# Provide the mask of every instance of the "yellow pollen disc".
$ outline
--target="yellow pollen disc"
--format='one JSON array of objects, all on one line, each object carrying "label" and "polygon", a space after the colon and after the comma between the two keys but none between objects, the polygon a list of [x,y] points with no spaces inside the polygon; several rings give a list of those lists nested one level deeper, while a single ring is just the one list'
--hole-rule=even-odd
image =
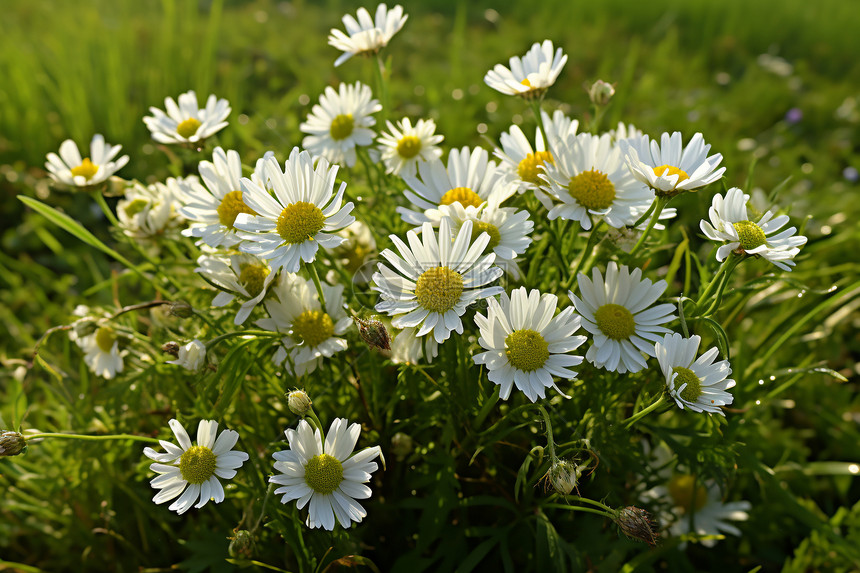
[{"label": "yellow pollen disc", "polygon": [[589,170],[581,173],[571,179],[568,188],[571,196],[575,198],[580,205],[590,210],[602,210],[611,206],[616,196],[615,186],[604,173],[596,170]]},{"label": "yellow pollen disc", "polygon": [[448,268],[439,266],[426,271],[417,279],[415,292],[418,303],[424,308],[433,312],[444,313],[453,308],[459,300],[464,286],[462,275]]},{"label": "yellow pollen disc", "polygon": [[469,206],[478,207],[484,203],[484,200],[476,193],[467,187],[456,187],[446,192],[442,197],[440,201],[440,205],[449,205],[455,202],[459,202],[464,208]]},{"label": "yellow pollen disc", "polygon": [[200,121],[194,118],[190,118],[181,122],[177,127],[177,133],[182,137],[187,139],[195,135],[198,129],[201,125]]},{"label": "yellow pollen disc", "polygon": [[528,154],[518,165],[517,171],[520,179],[526,182],[536,185],[540,185],[539,173],[543,171],[543,162],[554,164],[553,157],[549,151],[539,151],[537,152]]},{"label": "yellow pollen disc", "polygon": [[661,165],[663,166],[654,167],[653,170],[655,175],[659,177],[662,176],[666,176],[679,175],[678,179],[677,184],[679,184],[683,181],[689,179],[689,175],[684,171],[676,167],[668,165]]},{"label": "yellow pollen disc", "polygon": [[673,372],[677,374],[674,381],[674,388],[676,391],[685,384],[687,385],[680,395],[686,402],[696,402],[703,393],[701,386],[701,381],[692,370],[682,367],[674,367]]},{"label": "yellow pollen disc", "polygon": [[330,316],[321,310],[306,310],[295,318],[292,325],[292,335],[294,339],[305,344],[311,348],[315,347],[332,337],[334,333],[334,325]]},{"label": "yellow pollen disc", "polygon": [[549,357],[548,344],[539,332],[528,329],[513,331],[505,340],[506,354],[512,366],[517,369],[526,372],[534,371],[542,367]]},{"label": "yellow pollen disc", "polygon": [[688,475],[678,475],[673,477],[668,486],[668,490],[676,505],[683,508],[687,514],[688,513],[702,509],[707,503],[707,489],[702,485],[698,484],[694,476]]},{"label": "yellow pollen disc", "polygon": [[100,327],[95,334],[95,341],[100,350],[105,353],[110,353],[116,340],[112,329],[105,327]]},{"label": "yellow pollen disc", "polygon": [[766,243],[766,236],[763,230],[756,224],[748,220],[744,220],[733,224],[734,229],[738,235],[741,249],[746,250],[754,249]]},{"label": "yellow pollen disc", "polygon": [[308,461],[305,467],[305,474],[304,478],[307,485],[317,493],[328,495],[333,493],[343,481],[343,467],[340,461],[329,454],[322,454],[313,457]]},{"label": "yellow pollen disc", "polygon": [[179,466],[181,475],[184,480],[191,484],[201,484],[207,481],[215,472],[217,461],[215,454],[207,447],[198,445],[191,447],[182,454]]},{"label": "yellow pollen disc", "polygon": [[530,81],[526,78],[519,82],[523,85],[527,87],[532,87]]},{"label": "yellow pollen disc", "polygon": [[422,142],[418,137],[409,135],[400,139],[397,145],[397,151],[399,156],[405,159],[410,159],[418,155],[422,147]]},{"label": "yellow pollen disc", "polygon": [[244,203],[241,191],[236,190],[226,194],[219,205],[216,210],[221,224],[232,230],[235,229],[234,225],[236,217],[241,213],[257,216],[259,214]]},{"label": "yellow pollen disc", "polygon": [[270,270],[266,265],[248,264],[244,264],[240,266],[241,271],[237,281],[243,285],[251,297],[254,298],[262,292],[266,277],[270,274]]},{"label": "yellow pollen disc", "polygon": [[126,205],[124,207],[125,214],[130,218],[143,211],[150,203],[147,199],[141,198],[137,198],[132,201]]},{"label": "yellow pollen disc", "polygon": [[279,235],[289,244],[297,244],[312,239],[325,226],[325,217],[320,209],[312,203],[300,201],[287,206],[278,218],[276,229]]},{"label": "yellow pollen disc", "polygon": [[486,249],[488,251],[493,249],[500,244],[501,238],[500,232],[496,226],[492,224],[480,221],[474,221],[472,231],[471,240],[472,244],[484,231],[490,235],[490,240]]},{"label": "yellow pollen disc", "polygon": [[625,340],[635,333],[635,321],[631,312],[623,306],[609,303],[604,305],[597,309],[594,314],[596,323],[601,332],[609,338],[615,340]]},{"label": "yellow pollen disc", "polygon": [[352,114],[340,114],[333,119],[330,128],[330,134],[332,138],[337,141],[345,139],[353,133],[354,127],[354,119]]},{"label": "yellow pollen disc", "polygon": [[71,174],[74,176],[83,176],[87,180],[88,180],[95,176],[98,170],[98,166],[93,163],[89,158],[84,158],[80,165],[71,169]]}]

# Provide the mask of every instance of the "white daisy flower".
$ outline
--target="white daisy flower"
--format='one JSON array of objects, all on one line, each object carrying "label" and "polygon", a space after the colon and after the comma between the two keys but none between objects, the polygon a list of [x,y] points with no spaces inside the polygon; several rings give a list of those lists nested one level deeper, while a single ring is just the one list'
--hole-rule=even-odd
[{"label": "white daisy flower", "polygon": [[103,135],[95,134],[91,140],[89,157],[82,158],[78,148],[74,141],[70,139],[66,140],[61,144],[58,155],[52,152],[47,154],[47,161],[45,165],[50,177],[55,181],[71,186],[82,187],[94,186],[105,181],[125,165],[129,159],[127,155],[114,159],[121,149],[121,145],[112,146],[105,143]]},{"label": "white daisy flower", "polygon": [[119,339],[115,331],[107,326],[100,326],[87,336],[78,336],[74,330],[70,330],[70,337],[84,352],[84,360],[88,367],[93,373],[106,379],[111,379],[124,370],[124,357],[128,351],[119,351]]},{"label": "white daisy flower", "polygon": [[455,238],[451,231],[449,219],[443,217],[437,235],[430,223],[423,223],[420,241],[415,231],[407,231],[408,245],[394,235],[390,236],[400,255],[387,248],[381,254],[396,270],[391,269],[382,262],[372,278],[383,300],[376,305],[376,310],[394,317],[391,324],[396,328],[419,327],[416,336],[421,337],[431,332],[439,344],[449,338],[451,331],[464,332],[461,318],[468,306],[478,300],[501,293],[503,288],[486,286],[500,277],[504,270],[492,265],[497,255],[490,253],[482,256],[492,237],[485,232],[472,242],[472,221],[465,221]]},{"label": "white daisy flower", "polygon": [[[233,225],[244,232],[239,235],[245,241],[239,245],[241,250],[269,260],[273,269],[283,268],[289,272],[298,272],[302,261],[312,263],[320,246],[331,249],[341,244],[345,239],[333,233],[356,220],[351,214],[353,202],[341,206],[346,183],[342,182],[336,194],[332,200],[338,167],[324,158],[318,158],[315,169],[311,154],[294,147],[282,171],[275,157],[265,157],[258,165],[258,178],[241,178],[244,203],[259,215],[239,213]],[[275,197],[268,191],[267,185],[272,185]]]},{"label": "white daisy flower", "polygon": [[168,361],[165,363],[178,365],[187,370],[194,372],[198,371],[206,365],[206,344],[197,339],[193,340],[179,347],[178,355],[176,360]]},{"label": "white daisy flower", "polygon": [[379,466],[372,460],[381,455],[380,446],[369,447],[352,455],[361,431],[359,423],[350,424],[347,419],[335,418],[330,427],[324,442],[319,429],[313,430],[306,420],[301,420],[296,430],[289,429],[284,432],[291,448],[273,454],[275,461],[274,468],[279,474],[269,478],[270,482],[282,486],[275,490],[276,495],[284,494],[280,501],[285,504],[296,499],[299,511],[310,502],[306,525],[311,528],[322,527],[330,532],[335,526],[335,517],[343,528],[349,528],[352,522],[360,523],[367,513],[355,499],[368,499],[371,495],[371,489],[365,485]]},{"label": "white daisy flower", "polygon": [[550,209],[547,217],[551,220],[558,218],[578,221],[584,230],[592,229],[592,219],[603,219],[612,227],[617,228],[632,224],[653,200],[653,192],[633,177],[626,165],[620,149],[613,144],[610,135],[597,136],[587,133],[582,133],[568,139],[557,147],[553,163],[544,163],[545,173],[540,175],[545,182],[542,187],[556,200],[561,202]]},{"label": "white daisy flower", "polygon": [[437,146],[445,138],[441,135],[435,135],[436,126],[433,120],[419,119],[414,127],[408,118],[403,118],[396,126],[389,121],[386,122],[389,132],[382,133],[378,141],[382,159],[385,164],[387,173],[409,177],[414,177],[419,163],[435,161],[441,157],[443,151]]},{"label": "white daisy flower", "polygon": [[151,447],[144,448],[144,454],[155,462],[149,468],[160,475],[150,481],[151,486],[159,491],[152,500],[158,505],[177,498],[168,509],[182,515],[192,507],[201,508],[211,499],[217,504],[224,500],[224,490],[219,479],[232,479],[243,464],[249,457],[247,453],[232,450],[239,438],[238,431],[226,430],[217,435],[218,423],[213,420],[200,420],[197,432],[197,445],[193,445],[184,427],[174,418],[169,423],[180,446],[163,440],[159,441],[166,453],[158,453]]},{"label": "white daisy flower", "polygon": [[674,132],[671,136],[667,133],[662,134],[660,144],[645,135],[619,140],[619,144],[634,177],[654,190],[658,195],[673,196],[684,191],[692,191],[722,178],[725,168],[716,169],[722,160],[722,154],[707,155],[711,145],[705,143],[701,133],[696,133],[684,147],[681,132]]},{"label": "white daisy flower", "polygon": [[732,403],[734,397],[725,390],[735,386],[735,381],[727,378],[732,372],[729,362],[725,360],[713,363],[718,354],[718,349],[713,347],[696,360],[696,355],[701,339],[697,334],[689,338],[683,338],[680,334],[672,333],[667,335],[655,344],[655,354],[666,381],[668,392],[680,408],[687,408],[695,412],[717,413],[726,416],[720,407]]},{"label": "white daisy flower", "polygon": [[242,325],[253,310],[267,295],[270,285],[277,275],[265,261],[245,253],[239,253],[224,259],[218,256],[202,255],[197,259],[198,267],[194,269],[205,280],[222,291],[217,294],[210,304],[215,307],[224,307],[238,297],[243,300],[233,324]]},{"label": "white daisy flower", "polygon": [[119,225],[125,235],[135,239],[152,239],[176,231],[182,223],[178,210],[179,205],[177,197],[186,194],[188,189],[200,185],[195,176],[191,176],[183,179],[168,178],[165,183],[158,182],[145,186],[136,181],[126,188],[124,198],[118,201],[116,209]]},{"label": "white daisy flower", "polygon": [[342,19],[347,33],[332,28],[327,42],[334,47],[344,52],[334,63],[335,67],[340,65],[355,55],[373,55],[386,46],[393,36],[400,30],[409,16],[404,14],[402,6],[397,5],[389,11],[386,3],[378,5],[374,20],[363,6],[357,10],[358,21],[351,14],[343,15]]},{"label": "white daisy flower", "polygon": [[216,147],[213,153],[213,162],[201,161],[199,165],[199,171],[206,188],[198,183],[186,186],[180,200],[185,205],[178,210],[185,218],[192,222],[191,226],[183,231],[182,235],[201,238],[202,242],[212,247],[232,247],[239,243],[240,239],[233,225],[238,214],[243,213],[254,215],[258,214],[244,203],[241,189],[242,165],[238,152],[231,150],[225,151],[220,147]]},{"label": "white daisy flower", "polygon": [[271,318],[258,320],[255,324],[263,329],[287,334],[281,340],[281,345],[273,356],[273,361],[281,365],[289,356],[288,367],[297,375],[303,375],[314,371],[322,362],[323,357],[327,358],[347,348],[347,341],[340,337],[346,333],[352,323],[343,308],[343,285],[332,286],[321,281],[325,304],[324,308],[320,303],[313,280],[305,280],[296,275],[286,275],[273,289],[278,300],[266,300],[265,306]]},{"label": "white daisy flower", "polygon": [[371,129],[377,122],[371,114],[381,111],[382,107],[378,100],[372,98],[371,88],[357,81],[354,85],[341,83],[337,92],[331,86],[327,87],[318,104],[314,106],[306,122],[300,125],[300,130],[308,135],[302,141],[302,146],[314,155],[324,157],[332,163],[344,164],[348,167],[353,167],[356,162],[356,146],[371,146],[376,133]]},{"label": "white daisy flower", "polygon": [[178,96],[178,103],[169,97],[165,98],[165,108],[167,113],[155,107],[150,107],[151,116],[144,117],[143,121],[151,132],[152,138],[158,142],[168,144],[197,144],[219,131],[228,125],[227,118],[231,111],[229,103],[226,99],[219,99],[214,95],[209,95],[204,109],[199,109],[196,91],[190,90]]},{"label": "white daisy flower", "polygon": [[709,212],[710,223],[704,220],[700,221],[700,227],[704,234],[711,240],[724,243],[717,250],[716,257],[718,261],[722,261],[733,252],[741,254],[761,256],[782,270],[789,271],[796,263],[792,260],[800,251],[799,247],[806,244],[808,238],[800,235],[794,236],[797,230],[794,226],[779,232],[789,221],[789,217],[785,215],[775,217],[769,209],[757,222],[750,221],[747,209],[747,203],[751,197],[737,188],[730,188],[724,197],[719,194],[714,196]]},{"label": "white daisy flower", "polygon": [[553,44],[550,40],[546,40],[542,43],[534,43],[531,48],[522,58],[514,56],[509,59],[510,68],[498,63],[492,70],[488,71],[484,78],[485,83],[492,88],[502,93],[510,95],[518,95],[526,99],[531,99],[543,96],[547,89],[554,84],[567,60],[560,47],[553,52]]},{"label": "white daisy flower", "polygon": [[410,327],[397,331],[391,343],[391,353],[390,357],[391,361],[397,364],[419,364],[423,359],[430,364],[438,355],[438,344],[433,336],[426,335],[422,337],[416,337],[417,328]]},{"label": "white daisy flower", "polygon": [[627,372],[635,373],[646,367],[646,361],[642,355],[655,356],[654,342],[672,331],[660,325],[675,318],[673,304],[663,304],[651,307],[667,288],[667,282],[662,280],[655,283],[648,279],[641,279],[641,269],[637,268],[631,272],[626,265],[619,268],[613,260],[607,266],[605,281],[598,268],[593,269],[592,280],[580,273],[578,277],[578,285],[582,299],[569,292],[577,312],[582,316],[584,328],[593,335],[594,340],[586,355],[587,359],[597,367],[623,374]]},{"label": "white daisy flower", "polygon": [[581,364],[583,357],[567,354],[586,342],[586,337],[572,335],[580,328],[581,320],[570,306],[555,316],[559,298],[552,294],[542,294],[536,289],[529,291],[523,286],[512,292],[510,298],[503,292],[499,300],[489,299],[488,315],[475,314],[475,321],[480,331],[479,344],[488,351],[473,356],[474,363],[487,365],[489,380],[500,386],[500,398],[507,400],[514,385],[532,402],[545,398],[545,390],[550,387],[564,395],[554,382],[553,376],[574,380],[577,374],[567,368]]},{"label": "white daisy flower", "polygon": [[403,207],[396,208],[405,222],[415,225],[430,222],[437,226],[443,215],[439,207],[458,203],[465,207],[480,207],[493,197],[500,203],[512,195],[516,189],[514,185],[499,181],[503,174],[497,170],[495,162],[489,160],[489,153],[482,148],[473,148],[451,149],[446,164],[441,161],[426,162],[418,165],[419,177],[403,175],[403,179],[412,190],[403,190],[408,200],[421,211],[416,211]]}]

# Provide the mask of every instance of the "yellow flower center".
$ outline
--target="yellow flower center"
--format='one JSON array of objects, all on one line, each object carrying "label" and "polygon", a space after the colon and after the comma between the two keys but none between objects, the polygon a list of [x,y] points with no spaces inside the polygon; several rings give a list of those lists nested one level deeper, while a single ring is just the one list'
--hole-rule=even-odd
[{"label": "yellow flower center", "polygon": [[397,145],[397,151],[399,156],[405,159],[410,159],[418,155],[422,147],[422,141],[416,136],[407,135],[400,139]]},{"label": "yellow flower center", "polygon": [[500,232],[496,226],[492,224],[480,221],[473,221],[473,225],[471,239],[472,244],[484,231],[490,235],[490,240],[486,249],[487,250],[491,250],[500,244],[501,238]]},{"label": "yellow flower center", "polygon": [[95,334],[95,341],[100,350],[105,353],[110,353],[116,340],[113,330],[107,327],[100,327]]},{"label": "yellow flower center", "polygon": [[137,198],[125,205],[123,209],[127,217],[132,218],[137,214],[143,211],[150,203],[147,199],[141,198]]},{"label": "yellow flower center", "polygon": [[476,193],[467,187],[456,187],[446,192],[442,197],[440,201],[440,205],[449,205],[455,202],[459,202],[464,208],[469,206],[478,207],[485,201]]},{"label": "yellow flower center", "polygon": [[519,162],[517,172],[520,179],[526,182],[536,185],[540,184],[539,174],[543,171],[543,166],[544,162],[554,164],[554,159],[549,151],[539,151],[535,153],[529,153],[524,159]]},{"label": "yellow flower center", "polygon": [[184,480],[191,484],[201,484],[207,481],[215,472],[217,461],[215,454],[207,447],[198,445],[191,447],[182,454],[179,466],[181,475]]},{"label": "yellow flower center", "polygon": [[517,369],[526,372],[530,372],[541,368],[549,357],[548,344],[539,332],[528,329],[513,331],[505,340],[506,354],[512,366]]},{"label": "yellow flower center", "polygon": [[187,139],[195,135],[198,129],[201,125],[201,122],[195,118],[190,118],[181,122],[177,127],[177,133],[183,138]]},{"label": "yellow flower center", "polygon": [[740,246],[743,250],[750,250],[758,247],[766,243],[766,236],[763,230],[749,219],[732,224],[739,238]]},{"label": "yellow flower center", "polygon": [[530,81],[526,78],[519,82],[523,85],[527,87],[532,87]]},{"label": "yellow flower center", "polygon": [[241,213],[257,216],[259,214],[246,205],[243,200],[243,196],[241,191],[237,190],[226,194],[219,205],[216,210],[221,224],[232,230],[235,229],[234,225],[236,217]]},{"label": "yellow flower center", "polygon": [[243,285],[251,297],[254,298],[262,292],[266,277],[270,274],[270,269],[264,265],[246,263],[240,266],[241,271],[237,281]]},{"label": "yellow flower center", "polygon": [[570,194],[585,208],[591,210],[602,210],[611,206],[616,196],[615,186],[604,173],[596,170],[591,170],[583,172],[572,178],[568,186]]},{"label": "yellow flower center", "polygon": [[703,393],[701,386],[701,381],[692,370],[682,367],[674,367],[673,372],[677,374],[674,381],[674,388],[676,391],[685,384],[687,385],[685,389],[680,394],[683,399],[688,402],[696,402]]},{"label": "yellow flower center", "polygon": [[322,454],[313,457],[308,461],[305,467],[305,481],[307,485],[317,493],[328,495],[333,493],[339,486],[343,480],[343,467],[340,461],[329,454]]},{"label": "yellow flower center", "polygon": [[707,491],[704,486],[696,482],[695,476],[687,475],[678,475],[673,477],[668,486],[669,492],[674,501],[675,505],[683,508],[686,513],[702,509],[707,503]]},{"label": "yellow flower center", "polygon": [[294,339],[305,344],[311,348],[315,347],[332,337],[334,333],[334,324],[330,316],[326,313],[320,310],[308,310],[303,312],[294,319],[292,326],[292,335]]},{"label": "yellow flower center", "polygon": [[279,235],[289,244],[297,244],[312,239],[325,225],[325,217],[320,209],[312,203],[300,201],[287,206],[278,218],[276,229]]},{"label": "yellow flower center", "polygon": [[666,176],[679,175],[678,179],[677,184],[679,184],[683,181],[689,179],[689,175],[684,171],[676,167],[669,165],[661,165],[663,166],[654,167],[653,170],[655,175],[659,177],[662,176]]},{"label": "yellow flower center", "polygon": [[597,309],[594,314],[596,323],[601,332],[609,338],[615,340],[625,340],[635,333],[635,321],[631,312],[623,306],[609,303],[604,305]]},{"label": "yellow flower center", "polygon": [[91,179],[98,172],[98,167],[88,157],[83,159],[80,165],[71,169],[72,176],[83,176],[87,180]]},{"label": "yellow flower center", "polygon": [[352,114],[341,114],[333,118],[330,129],[331,138],[337,141],[345,139],[351,135],[354,129],[354,119]]},{"label": "yellow flower center", "polygon": [[449,268],[440,266],[425,271],[417,280],[415,292],[418,303],[424,308],[433,312],[444,313],[453,308],[459,300],[463,290],[463,276]]}]

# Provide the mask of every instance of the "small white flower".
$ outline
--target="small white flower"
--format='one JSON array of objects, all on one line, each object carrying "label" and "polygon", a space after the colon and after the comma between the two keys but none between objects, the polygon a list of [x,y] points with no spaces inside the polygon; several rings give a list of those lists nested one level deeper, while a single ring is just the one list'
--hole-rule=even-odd
[{"label": "small white flower", "polygon": [[89,335],[80,337],[76,335],[74,330],[70,330],[70,338],[85,352],[84,361],[93,373],[106,379],[111,379],[124,370],[124,358],[128,351],[119,352],[119,339],[115,331],[106,325],[97,328]]},{"label": "small white flower", "polygon": [[723,244],[717,249],[716,257],[718,261],[722,261],[733,252],[744,254],[761,256],[782,270],[789,271],[796,263],[792,260],[800,251],[799,247],[806,244],[807,237],[799,235],[795,236],[797,229],[792,227],[779,232],[789,221],[789,217],[785,215],[774,217],[772,212],[768,211],[756,222],[750,221],[747,209],[747,203],[750,197],[738,188],[730,188],[724,197],[719,194],[714,196],[709,213],[710,223],[704,220],[700,221],[700,228],[709,239]]},{"label": "small white flower", "polygon": [[52,152],[47,154],[46,169],[53,180],[70,186],[83,187],[93,186],[105,181],[125,165],[129,159],[127,155],[114,159],[121,149],[121,145],[112,146],[105,143],[103,135],[95,134],[91,140],[89,157],[82,158],[78,148],[73,139],[66,140],[61,144],[58,155]]},{"label": "small white flower", "polygon": [[732,372],[728,360],[713,363],[718,354],[718,349],[713,347],[696,360],[696,355],[701,339],[697,334],[685,339],[679,334],[673,333],[667,335],[655,344],[655,354],[661,369],[666,378],[667,390],[680,408],[687,408],[695,412],[718,413],[725,416],[720,407],[732,403],[734,397],[725,390],[735,386],[735,381],[727,378]]},{"label": "small white flower", "polygon": [[389,132],[382,133],[378,141],[382,159],[385,164],[387,173],[409,177],[414,177],[419,163],[438,160],[442,154],[442,150],[437,146],[445,138],[441,135],[435,135],[436,126],[433,120],[419,119],[414,128],[408,118],[403,118],[396,126],[388,120],[387,125]]},{"label": "small white flower", "polygon": [[[314,161],[308,152],[294,147],[282,171],[275,157],[265,157],[257,166],[257,177],[241,179],[244,203],[258,214],[239,213],[233,225],[243,231],[239,236],[245,241],[239,245],[241,250],[268,260],[273,269],[283,268],[289,272],[298,272],[302,261],[312,263],[320,246],[330,249],[339,246],[345,239],[333,233],[356,220],[351,214],[353,203],[342,204],[346,183],[342,182],[333,199],[334,189],[338,167],[329,163],[325,158],[319,158],[314,169]],[[275,197],[268,190],[267,185],[272,185]]]},{"label": "small white flower", "polygon": [[474,363],[487,365],[489,381],[501,386],[500,398],[507,400],[514,385],[532,402],[545,398],[545,390],[550,387],[564,395],[552,379],[555,375],[572,381],[577,374],[567,368],[581,364],[583,357],[567,354],[586,342],[586,337],[572,335],[580,328],[581,320],[570,306],[555,316],[558,298],[554,295],[520,287],[512,292],[510,298],[503,292],[499,300],[489,299],[488,315],[476,314],[475,321],[480,330],[479,344],[488,351],[473,356]]},{"label": "small white flower", "polygon": [[215,307],[221,307],[228,304],[238,297],[244,300],[234,320],[235,325],[243,324],[253,310],[264,298],[268,292],[270,285],[277,275],[265,261],[244,253],[232,255],[227,259],[223,259],[218,256],[202,255],[197,259],[198,266],[194,271],[200,273],[203,278],[218,288],[223,290],[216,295],[211,304]]},{"label": "small white flower", "polygon": [[578,313],[582,316],[583,327],[595,337],[585,357],[597,367],[623,374],[627,372],[635,373],[646,367],[646,361],[643,355],[654,356],[655,351],[654,344],[664,334],[671,332],[660,325],[674,319],[674,305],[664,304],[651,307],[667,288],[667,282],[662,280],[654,283],[648,279],[641,279],[641,269],[635,268],[632,273],[626,265],[619,268],[612,260],[607,266],[605,281],[598,268],[593,269],[592,280],[580,273],[578,277],[578,285],[582,298],[576,297],[571,291],[570,296]]},{"label": "small white flower", "polygon": [[175,364],[193,372],[199,371],[206,363],[206,344],[197,339],[195,339],[180,347],[178,356],[176,360],[165,362],[169,364]]},{"label": "small white flower", "polygon": [[662,133],[660,144],[645,135],[618,140],[619,145],[626,156],[626,160],[634,177],[654,190],[658,194],[672,196],[684,191],[692,191],[720,179],[725,171],[725,167],[716,169],[722,160],[722,154],[707,155],[711,146],[705,143],[701,133],[695,133],[685,148],[680,131],[670,134]]},{"label": "small white flower", "polygon": [[464,332],[461,318],[468,306],[476,301],[502,292],[502,288],[485,286],[499,278],[503,270],[494,266],[495,253],[482,255],[490,241],[489,234],[483,233],[472,242],[472,221],[466,221],[454,238],[448,218],[443,218],[437,233],[430,223],[423,223],[420,241],[415,231],[407,231],[408,246],[394,234],[390,236],[398,250],[399,256],[388,248],[381,253],[395,270],[380,262],[372,279],[383,300],[376,305],[376,310],[394,317],[391,324],[396,328],[420,327],[415,336],[421,337],[431,332],[440,344],[449,338],[451,331]]},{"label": "small white flower", "polygon": [[410,327],[397,331],[391,345],[391,361],[397,364],[418,364],[423,360],[431,364],[433,359],[438,356],[438,344],[433,336],[427,335],[420,337],[416,336],[417,328]]},{"label": "small white flower", "polygon": [[356,146],[371,146],[376,133],[371,129],[377,121],[371,114],[381,111],[382,107],[378,101],[372,98],[371,88],[357,81],[354,85],[341,83],[336,92],[331,86],[327,87],[318,104],[314,106],[306,122],[300,125],[300,130],[308,135],[302,140],[302,146],[314,155],[324,157],[333,163],[344,164],[348,167],[353,167],[356,162]]},{"label": "small white flower", "polygon": [[165,183],[158,182],[144,187],[139,181],[126,188],[125,197],[118,201],[116,209],[120,228],[124,234],[135,239],[152,239],[178,230],[182,221],[178,211],[179,205],[177,197],[186,193],[189,188],[200,185],[195,176],[190,176],[184,179],[168,178]]},{"label": "small white flower", "polygon": [[219,99],[214,95],[209,95],[204,109],[199,109],[196,91],[190,90],[178,96],[178,104],[170,97],[165,98],[165,108],[167,113],[155,107],[150,107],[151,116],[144,117],[143,121],[151,132],[152,138],[158,142],[168,144],[196,144],[213,135],[228,125],[227,118],[231,111],[229,103],[226,99]]},{"label": "small white flower", "polygon": [[542,43],[534,43],[531,48],[522,58],[514,56],[509,59],[509,68],[501,64],[497,64],[492,70],[488,71],[484,78],[485,83],[492,88],[504,94],[521,96],[527,99],[543,96],[547,89],[554,84],[567,60],[561,48],[556,49],[553,54],[553,44],[550,40],[546,40]]},{"label": "small white flower", "polygon": [[342,20],[346,30],[346,34],[339,29],[332,29],[328,38],[328,44],[344,52],[335,62],[335,68],[355,55],[370,55],[375,54],[381,49],[385,47],[394,35],[400,30],[409,16],[404,14],[402,6],[397,5],[389,11],[386,4],[382,3],[377,8],[374,20],[363,6],[357,10],[358,21],[351,14],[343,15]]},{"label": "small white flower", "polygon": [[324,443],[319,429],[313,430],[306,420],[301,420],[296,430],[289,429],[285,432],[290,448],[273,454],[275,460],[274,467],[278,474],[269,478],[270,482],[280,486],[274,493],[283,496],[280,501],[285,504],[297,499],[297,508],[301,510],[310,503],[306,525],[311,528],[322,527],[330,532],[335,526],[335,518],[343,528],[349,528],[353,522],[360,523],[366,515],[366,510],[354,500],[370,498],[371,490],[366,484],[379,466],[372,460],[381,455],[379,446],[369,447],[353,455],[361,430],[359,423],[350,424],[347,419],[335,418],[330,427]]},{"label": "small white flower", "polygon": [[158,453],[151,447],[144,448],[144,454],[155,462],[149,468],[160,475],[150,481],[151,486],[159,491],[152,500],[158,505],[177,498],[168,509],[182,515],[192,507],[201,508],[211,499],[217,504],[224,500],[224,490],[219,479],[232,479],[242,465],[249,457],[247,453],[232,450],[239,438],[238,431],[226,430],[217,435],[218,423],[213,420],[201,420],[198,425],[197,436],[197,445],[193,445],[184,427],[174,418],[169,423],[180,446],[163,440],[159,441],[166,453]]}]

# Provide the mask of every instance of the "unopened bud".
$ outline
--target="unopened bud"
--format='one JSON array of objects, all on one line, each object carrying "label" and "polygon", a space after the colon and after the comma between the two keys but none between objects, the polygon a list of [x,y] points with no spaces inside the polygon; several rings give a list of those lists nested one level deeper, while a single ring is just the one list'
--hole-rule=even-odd
[{"label": "unopened bud", "polygon": [[126,190],[131,184],[130,182],[118,176],[111,176],[108,180],[103,192],[104,196],[116,197],[125,195]]},{"label": "unopened bud", "polygon": [[98,324],[94,319],[87,317],[75,321],[72,326],[76,337],[80,339],[90,335],[98,329]]},{"label": "unopened bud", "polygon": [[567,495],[571,493],[576,486],[579,472],[576,464],[566,460],[557,460],[552,466],[548,473],[549,480],[554,490],[561,495]]},{"label": "unopened bud", "polygon": [[633,506],[628,506],[617,511],[614,521],[628,538],[644,542],[653,547],[657,545],[660,541],[658,524],[647,510]]},{"label": "unopened bud", "polygon": [[398,432],[391,437],[391,451],[399,461],[401,460],[413,452],[413,442],[412,437],[402,432]]},{"label": "unopened bud", "polygon": [[189,371],[196,372],[200,370],[206,363],[206,344],[197,339],[195,339],[178,348],[177,360],[167,362],[167,363],[179,365]]},{"label": "unopened bud", "polygon": [[26,446],[26,442],[23,435],[17,432],[11,431],[0,431],[0,457],[13,456],[20,454]]},{"label": "unopened bud", "polygon": [[602,107],[607,105],[615,93],[614,85],[603,81],[604,80],[597,80],[588,90],[590,100],[594,105]]},{"label": "unopened bud", "polygon": [[376,319],[364,319],[354,316],[353,319],[357,326],[361,337],[370,347],[382,351],[390,351],[391,345],[391,340],[387,331],[383,323]]},{"label": "unopened bud", "polygon": [[303,390],[296,389],[288,394],[288,406],[291,412],[299,416],[305,416],[309,410],[312,404],[312,402],[307,393]]},{"label": "unopened bud", "polygon": [[184,301],[177,301],[171,303],[168,307],[168,315],[177,317],[182,318],[189,318],[193,314],[193,310],[190,304]]},{"label": "unopened bud", "polygon": [[234,537],[228,537],[231,541],[228,548],[228,552],[231,558],[236,559],[249,559],[253,556],[254,540],[252,534],[246,530],[239,530],[234,532]]},{"label": "unopened bud", "polygon": [[180,346],[177,342],[173,341],[169,341],[161,346],[162,352],[163,352],[171,355],[178,358]]}]

